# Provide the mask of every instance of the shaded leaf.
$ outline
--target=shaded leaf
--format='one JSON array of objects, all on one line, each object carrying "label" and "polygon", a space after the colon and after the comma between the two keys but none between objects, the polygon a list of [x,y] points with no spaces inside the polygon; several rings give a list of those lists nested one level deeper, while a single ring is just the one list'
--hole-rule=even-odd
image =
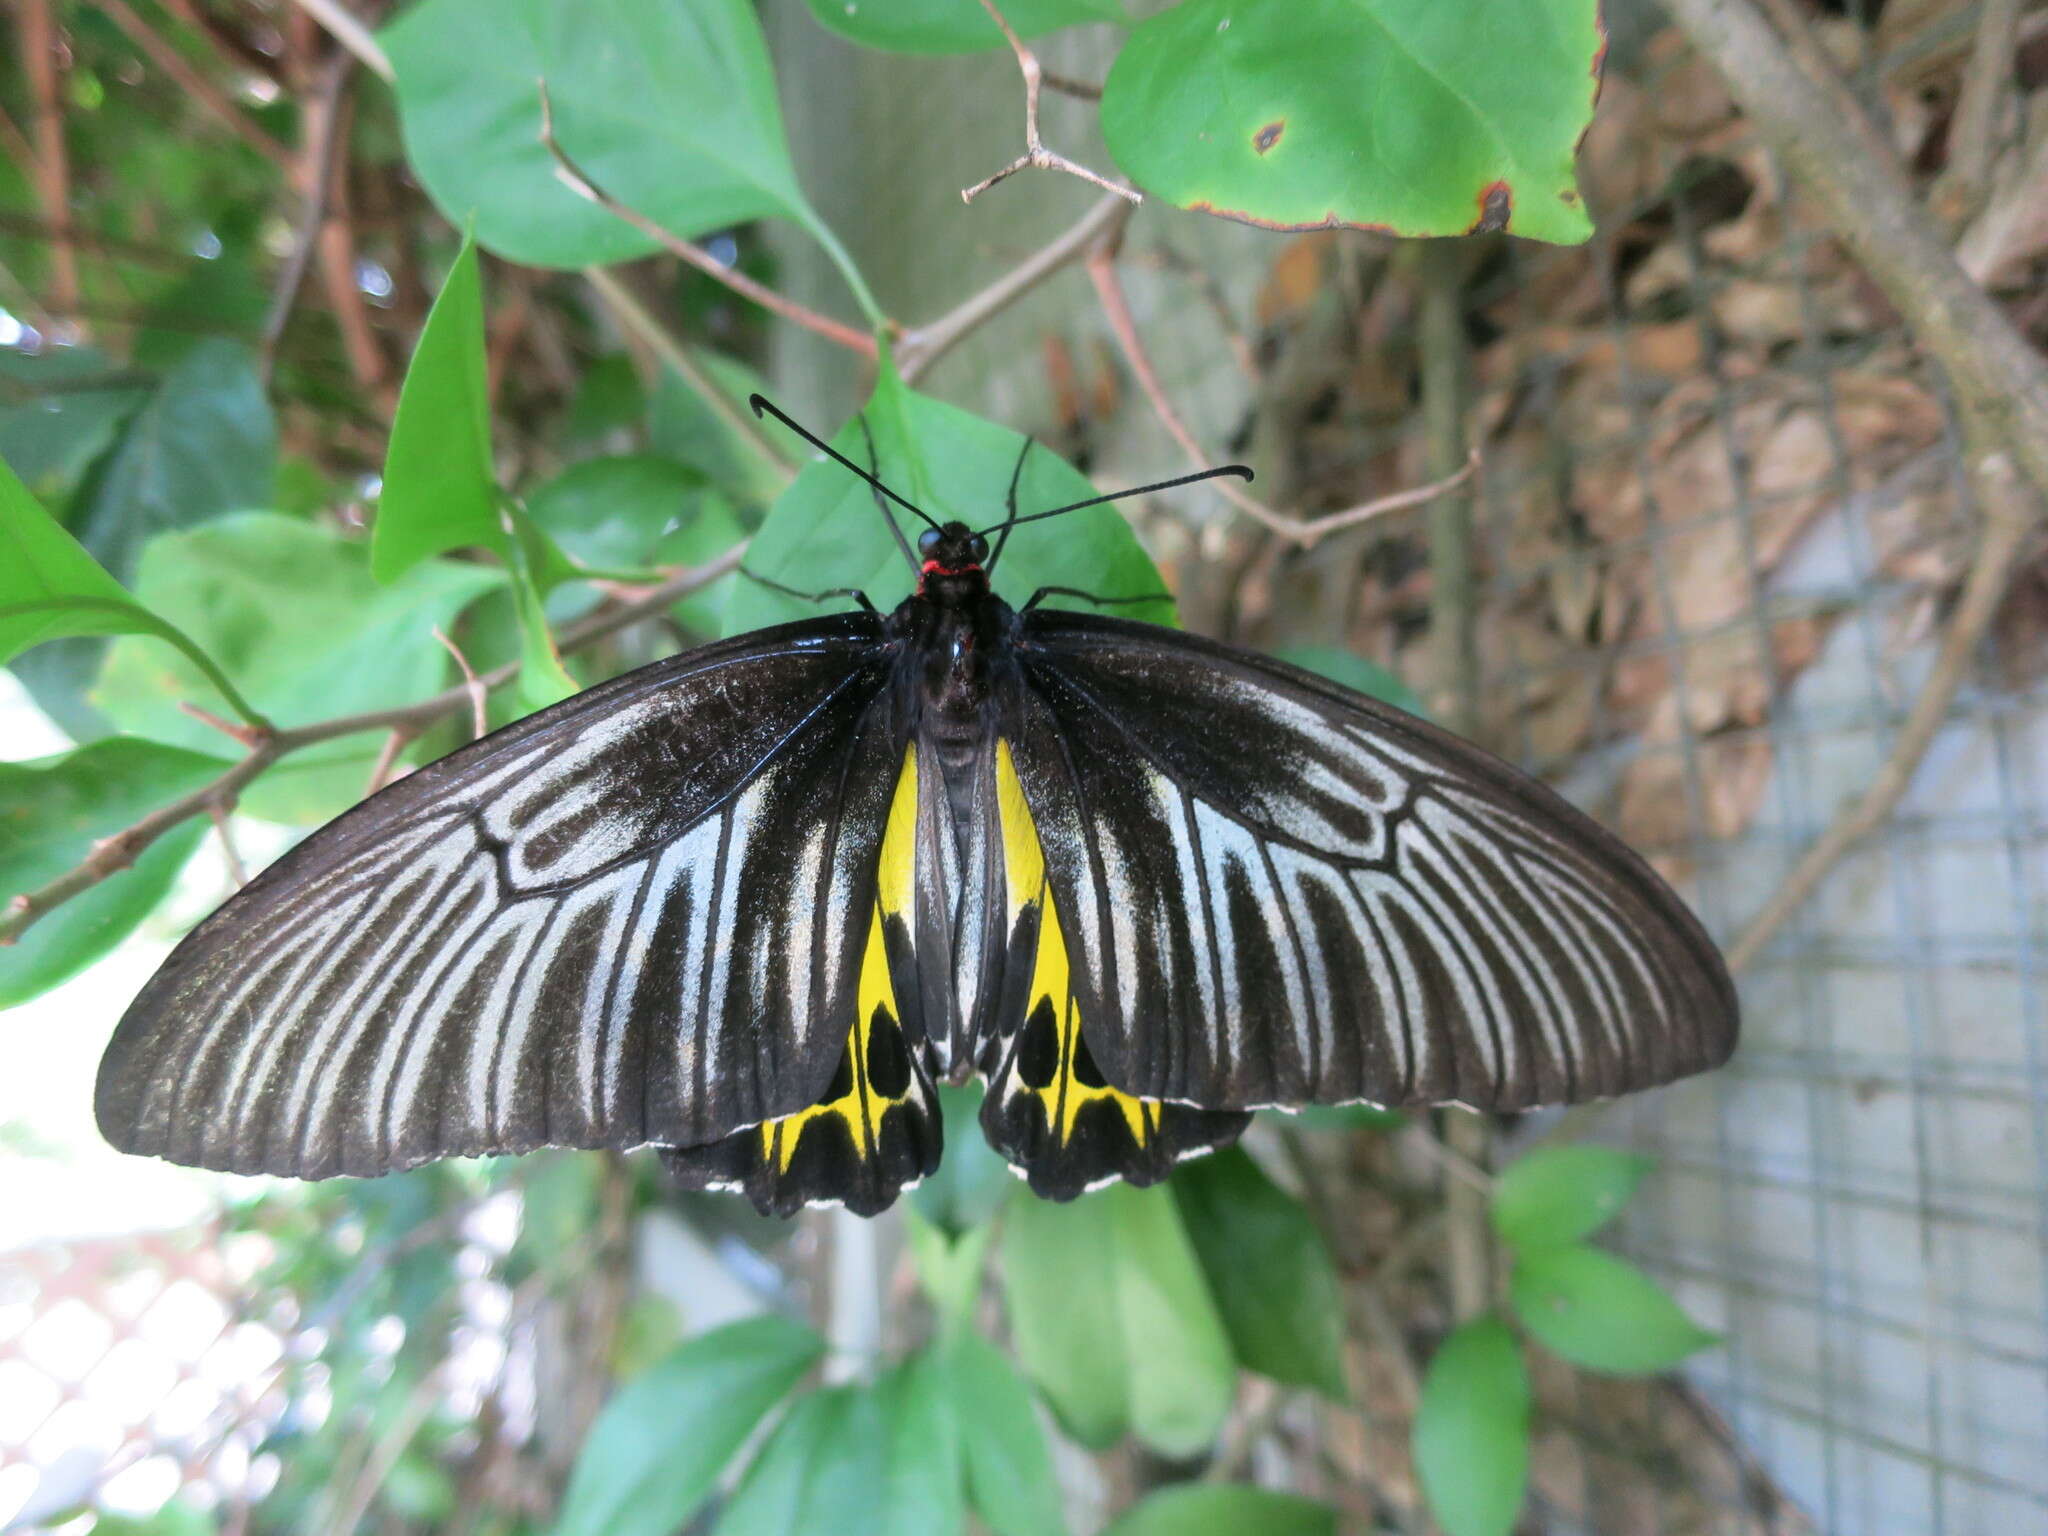
[{"label": "shaded leaf", "polygon": [[113,443],[124,422],[149,397],[149,386],[125,377],[114,361],[94,347],[82,346],[50,347],[34,354],[0,347],[0,455],[40,499],[54,506],[66,498],[90,465]]},{"label": "shaded leaf", "polygon": [[810,1329],[780,1318],[758,1316],[692,1338],[618,1390],[594,1422],[570,1476],[554,1536],[667,1536],[685,1524],[709,1494],[719,1473],[764,1416],[817,1361],[824,1342]]},{"label": "shaded leaf", "polygon": [[[956,0],[861,0],[855,5],[842,0],[808,0],[813,13],[823,26],[865,46],[897,52],[938,55],[964,53],[1005,46],[1002,35],[978,4],[962,5]],[[1020,36],[1029,39],[1071,24],[1090,22],[1122,22],[1127,19],[1120,0],[1005,0],[1003,14]]]},{"label": "shaded leaf", "polygon": [[1668,1369],[1688,1356],[1717,1342],[1719,1336],[1696,1325],[1658,1284],[1637,1267],[1612,1254],[1584,1246],[1564,1246],[1521,1255],[1512,1271],[1510,1293],[1518,1317],[1533,1338],[1562,1358],[1585,1369],[1617,1375],[1651,1374]]},{"label": "shaded leaf", "polygon": [[[227,769],[227,761],[140,739],[117,736],[41,762],[0,765],[0,910],[17,894],[32,891],[83,863],[95,843],[120,831],[157,808],[203,787]],[[203,816],[172,829],[144,850],[134,863],[43,916],[12,946],[0,950],[0,1008],[14,1006],[70,978],[112,949],[165,897],[208,825]]]},{"label": "shaded leaf", "polygon": [[[648,406],[648,438],[651,449],[700,471],[743,508],[763,509],[773,502],[789,484],[790,474],[717,411],[673,369],[664,369]],[[767,391],[767,383],[757,372],[739,360],[707,351],[698,351],[694,358],[736,412],[746,413],[749,396]],[[802,458],[804,444],[788,444],[792,457]],[[781,430],[775,426],[763,424],[764,434]]]},{"label": "shaded leaf", "polygon": [[[1024,437],[910,389],[885,368],[865,411],[881,479],[940,523],[955,517],[977,528],[1000,522]],[[915,578],[865,483],[841,466],[813,454],[753,538],[745,569],[804,591],[849,585],[860,588],[885,612],[909,594]],[[1158,602],[1121,605],[1114,611],[1126,617],[1171,623],[1175,609],[1156,570],[1115,506],[1098,506],[1017,530],[995,570],[997,592],[1019,606],[1043,585],[1066,585],[1108,597],[1160,593]],[[1017,493],[1020,511],[1045,510],[1097,494],[1090,482],[1040,444],[1032,446]],[[742,577],[725,614],[726,634],[809,616],[847,604],[809,605]],[[832,445],[856,464],[869,464],[868,444],[857,419],[831,438]],[[923,524],[896,508],[897,519],[912,545]],[[1069,598],[1062,605],[1087,607]]]},{"label": "shaded leaf", "polygon": [[1242,1147],[1232,1146],[1182,1164],[1171,1177],[1170,1187],[1239,1365],[1284,1383],[1309,1387],[1341,1402],[1347,1395],[1343,1364],[1343,1305],[1337,1273],[1322,1235],[1301,1203],[1276,1185]]},{"label": "shaded leaf", "polygon": [[981,1280],[994,1227],[988,1222],[953,1233],[927,1220],[912,1206],[906,1210],[906,1231],[919,1278],[944,1327],[957,1327],[970,1321],[981,1290]]},{"label": "shaded leaf", "polygon": [[940,1167],[911,1191],[910,1201],[920,1215],[951,1237],[991,1220],[1016,1185],[1005,1160],[976,1131],[984,1089],[977,1083],[963,1085],[941,1084],[937,1088],[943,1125],[962,1128],[947,1141]]},{"label": "shaded leaf", "polygon": [[503,551],[507,543],[492,452],[481,277],[474,240],[466,237],[430,311],[406,374],[391,432],[372,536],[371,567],[378,580],[388,583],[430,556],[467,546]]},{"label": "shaded leaf", "polygon": [[1496,1178],[1491,1208],[1493,1224],[1502,1239],[1523,1252],[1575,1243],[1601,1228],[1623,1208],[1644,1175],[1655,1165],[1652,1159],[1594,1144],[1536,1150],[1515,1160]]},{"label": "shaded leaf", "polygon": [[874,1395],[858,1387],[842,1386],[807,1393],[796,1400],[747,1469],[713,1527],[714,1536],[794,1536],[828,1530],[848,1536],[876,1536],[883,1528],[887,1467],[877,1452],[884,1440],[881,1404]]},{"label": "shaded leaf", "polygon": [[1605,40],[1597,0],[1310,0],[1250,6],[1235,0],[1187,0],[1140,23],[1110,70],[1100,111],[1103,134],[1119,167],[1146,190],[1178,205],[1283,230],[1353,225],[1406,236],[1445,236],[1495,228],[1541,240],[1577,243],[1592,233],[1573,173],[1575,149],[1591,118]]},{"label": "shaded leaf", "polygon": [[586,567],[612,571],[648,567],[662,538],[684,525],[695,511],[706,480],[702,474],[670,458],[650,453],[591,458],[572,465],[525,497],[528,516],[566,553]]},{"label": "shaded leaf", "polygon": [[1414,1464],[1431,1511],[1449,1536],[1505,1536],[1513,1529],[1528,1480],[1530,1385],[1519,1347],[1512,1333],[1497,1316],[1487,1315],[1460,1326],[1441,1344],[1429,1364],[1412,1433]]},{"label": "shaded leaf", "polygon": [[1230,1342],[1172,1197],[1163,1188],[1140,1189],[1118,1184],[1065,1205],[1029,1199],[1014,1200],[1005,1217],[1001,1268],[1019,1362],[1040,1386],[1065,1425],[1086,1444],[1106,1445],[1127,1429],[1165,1456],[1190,1456],[1209,1444],[1227,1412],[1236,1380]]},{"label": "shaded leaf", "polygon": [[[683,526],[663,538],[653,553],[657,565],[702,566],[727,553],[747,536],[729,501],[716,492],[703,492],[697,500],[694,513]],[[670,606],[670,613],[692,633],[706,638],[721,634],[726,610],[739,577],[731,572]]]},{"label": "shaded leaf", "polygon": [[[243,682],[252,700],[284,727],[415,702],[447,685],[451,663],[431,630],[450,630],[463,607],[504,581],[502,571],[429,561],[387,587],[374,582],[365,547],[319,526],[272,514],[245,513],[156,538],[143,555],[137,595],[210,647]],[[125,730],[175,744],[218,751],[219,734],[179,709],[179,700],[203,697],[195,670],[182,656],[125,639],[113,647],[92,698]],[[241,805],[253,815],[299,824],[325,820],[359,799],[368,770],[383,741],[370,732],[313,746],[286,758],[245,790]]]},{"label": "shaded leaf", "polygon": [[941,1346],[940,1360],[950,1398],[950,1411],[961,1433],[969,1504],[982,1522],[999,1536],[1064,1536],[1066,1526],[1047,1445],[1026,1386],[1009,1362],[980,1336],[963,1330]]},{"label": "shaded leaf", "polygon": [[953,1398],[941,1347],[932,1345],[887,1370],[874,1387],[886,1434],[885,1489],[881,1504],[881,1530],[889,1536],[943,1536],[963,1529],[966,1519],[966,1465],[960,1406]]},{"label": "shaded leaf", "polygon": [[1274,652],[1278,659],[1317,673],[1334,681],[1413,714],[1425,714],[1422,700],[1402,679],[1384,667],[1341,647],[1324,645],[1294,645],[1280,648]]},{"label": "shaded leaf", "polygon": [[1288,1536],[1335,1536],[1336,1512],[1329,1506],[1297,1496],[1245,1485],[1206,1485],[1184,1484],[1156,1490],[1105,1526],[1102,1536]]}]

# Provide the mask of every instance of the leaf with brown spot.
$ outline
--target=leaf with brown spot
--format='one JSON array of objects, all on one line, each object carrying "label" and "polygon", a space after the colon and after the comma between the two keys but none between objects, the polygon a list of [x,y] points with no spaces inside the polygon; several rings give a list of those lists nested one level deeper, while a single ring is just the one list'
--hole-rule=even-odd
[{"label": "leaf with brown spot", "polygon": [[1238,0],[1185,0],[1138,25],[1105,82],[1101,124],[1111,152],[1124,171],[1147,190],[1180,206],[1276,230],[1371,228],[1407,237],[1499,230],[1564,244],[1586,240],[1592,228],[1574,178],[1575,148],[1591,120],[1605,40],[1597,0],[1300,0],[1249,6]]}]

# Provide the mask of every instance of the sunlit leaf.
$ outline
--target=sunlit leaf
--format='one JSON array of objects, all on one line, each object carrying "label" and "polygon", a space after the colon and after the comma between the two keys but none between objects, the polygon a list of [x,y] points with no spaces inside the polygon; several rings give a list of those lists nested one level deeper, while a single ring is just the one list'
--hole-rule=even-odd
[{"label": "sunlit leaf", "polygon": [[1175,204],[1277,229],[1359,226],[1407,236],[1455,235],[1488,228],[1568,244],[1587,239],[1592,229],[1574,179],[1574,149],[1590,121],[1605,44],[1597,0],[1299,0],[1254,5],[1235,0],[1185,0],[1138,25],[1108,75],[1101,111],[1102,130],[1117,164],[1145,190]]},{"label": "sunlit leaf", "polygon": [[710,1493],[721,1470],[771,1408],[783,1398],[823,1353],[823,1342],[813,1331],[781,1318],[759,1316],[694,1337],[623,1386],[606,1405],[589,1432],[570,1477],[553,1536],[666,1536],[684,1526]]},{"label": "sunlit leaf", "polygon": [[[154,810],[205,786],[229,767],[224,760],[132,737],[115,737],[39,762],[0,765],[0,911],[17,894],[32,891],[81,864],[100,840],[114,835]],[[168,831],[125,868],[41,917],[14,945],[0,950],[0,1008],[16,1005],[64,981],[107,953],[163,899],[208,826],[201,816]]]},{"label": "sunlit leaf", "polygon": [[1184,1484],[1156,1490],[1105,1526],[1102,1536],[1277,1536],[1335,1536],[1336,1512],[1329,1506],[1293,1495],[1251,1486],[1226,1484],[1206,1485]]},{"label": "sunlit leaf", "polygon": [[[1004,46],[1003,36],[978,3],[944,0],[809,0],[812,11],[822,25],[865,46],[896,52],[939,55],[963,53]],[[1121,0],[1004,0],[1003,14],[1020,36],[1029,39],[1068,25],[1086,22],[1121,22],[1126,19]]]},{"label": "sunlit leaf", "polygon": [[[371,578],[366,547],[313,524],[272,514],[247,513],[156,538],[143,554],[137,597],[181,626],[242,680],[251,701],[283,727],[413,703],[445,687],[452,668],[432,630],[449,630],[468,603],[504,582],[504,573],[480,566],[428,561],[387,587]],[[187,659],[156,645],[123,639],[113,647],[92,698],[123,729],[159,740],[217,753],[224,738],[180,709],[180,700],[205,698],[200,679]],[[268,819],[304,823],[325,820],[359,799],[382,734],[369,732],[305,748],[265,773],[242,795],[243,808]]]},{"label": "sunlit leaf", "polygon": [[[939,522],[956,518],[978,528],[1001,522],[1011,479],[1026,441],[1021,435],[916,392],[885,369],[865,412],[880,478]],[[804,591],[843,586],[859,587],[885,612],[909,593],[915,578],[863,480],[796,443],[809,460],[755,535],[744,569]],[[1018,529],[995,567],[996,592],[1019,606],[1043,585],[1063,585],[1104,596],[1161,594],[1157,602],[1119,605],[1114,611],[1125,617],[1172,623],[1173,605],[1156,570],[1115,505],[1095,507]],[[1040,444],[1031,447],[1018,490],[1019,512],[1046,510],[1098,494],[1084,477]],[[821,606],[804,603],[743,578],[735,588],[725,619],[728,634],[847,606],[842,598]],[[829,438],[834,447],[858,465],[870,463],[868,442],[857,419]],[[923,525],[897,508],[896,519],[912,544]],[[1059,605],[1085,608],[1087,604],[1063,597]]]},{"label": "sunlit leaf", "polygon": [[1163,1188],[1137,1189],[1120,1183],[1066,1205],[1020,1198],[1006,1212],[1000,1266],[1019,1360],[1075,1437],[1091,1445],[1106,1445],[1127,1429],[1166,1456],[1191,1456],[1210,1443],[1228,1410],[1236,1375],[1230,1341],[1172,1197]]},{"label": "sunlit leaf", "polygon": [[1505,1536],[1513,1529],[1528,1480],[1530,1387],[1519,1344],[1502,1320],[1489,1315],[1461,1325],[1440,1346],[1430,1361],[1412,1434],[1414,1464],[1432,1513],[1449,1536]]},{"label": "sunlit leaf", "polygon": [[481,547],[502,551],[507,541],[492,453],[481,275],[474,241],[466,237],[428,316],[407,371],[391,433],[372,537],[371,569],[380,581],[391,582],[424,559],[461,547]]},{"label": "sunlit leaf", "polygon": [[1511,1163],[1496,1179],[1491,1208],[1493,1223],[1501,1238],[1524,1253],[1574,1243],[1600,1229],[1622,1209],[1654,1160],[1595,1144],[1532,1151]]},{"label": "sunlit leaf", "polygon": [[1688,1356],[1716,1343],[1719,1336],[1696,1325],[1658,1284],[1637,1267],[1612,1254],[1580,1245],[1544,1249],[1518,1257],[1511,1278],[1511,1297],[1518,1317],[1531,1336],[1557,1355],[1585,1369],[1620,1375],[1652,1374],[1668,1369]]},{"label": "sunlit leaf", "polygon": [[1064,1536],[1066,1528],[1049,1452],[1027,1388],[1007,1359],[975,1333],[963,1329],[939,1348],[951,1413],[960,1430],[969,1502],[978,1519],[998,1536]]},{"label": "sunlit leaf", "polygon": [[1287,1384],[1307,1386],[1340,1401],[1347,1396],[1343,1365],[1343,1303],[1336,1271],[1321,1233],[1302,1204],[1277,1186],[1241,1147],[1230,1147],[1180,1165],[1169,1186],[1240,1365]]}]

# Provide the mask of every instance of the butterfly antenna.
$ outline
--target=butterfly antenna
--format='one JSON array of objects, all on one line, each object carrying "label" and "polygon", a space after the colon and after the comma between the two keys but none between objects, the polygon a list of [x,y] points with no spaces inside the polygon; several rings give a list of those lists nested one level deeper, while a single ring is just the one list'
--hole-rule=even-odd
[{"label": "butterfly antenna", "polygon": [[[859,477],[877,492],[918,517],[928,526],[936,530],[940,526],[931,516],[887,486],[870,470],[864,469],[808,430],[763,396],[756,393],[749,396],[748,404],[757,416],[770,415],[814,447]],[[891,529],[896,533],[899,543],[903,542],[901,531],[890,518]]]},{"label": "butterfly antenna", "polygon": [[1249,482],[1254,478],[1252,470],[1244,465],[1232,464],[1208,469],[1161,481],[1089,498],[1051,509],[1009,519],[980,532],[984,535],[1096,505],[1228,476],[1235,476]]}]

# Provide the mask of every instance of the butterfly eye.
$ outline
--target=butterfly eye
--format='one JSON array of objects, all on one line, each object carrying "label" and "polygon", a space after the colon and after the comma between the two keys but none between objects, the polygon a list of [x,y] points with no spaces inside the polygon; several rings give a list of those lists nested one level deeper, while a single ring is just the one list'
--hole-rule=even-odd
[{"label": "butterfly eye", "polygon": [[984,562],[988,554],[988,545],[985,538],[977,534],[972,537],[968,546],[970,557],[977,564]]},{"label": "butterfly eye", "polygon": [[934,557],[942,537],[941,531],[935,529],[927,529],[918,536],[918,548],[921,555],[927,558]]}]

